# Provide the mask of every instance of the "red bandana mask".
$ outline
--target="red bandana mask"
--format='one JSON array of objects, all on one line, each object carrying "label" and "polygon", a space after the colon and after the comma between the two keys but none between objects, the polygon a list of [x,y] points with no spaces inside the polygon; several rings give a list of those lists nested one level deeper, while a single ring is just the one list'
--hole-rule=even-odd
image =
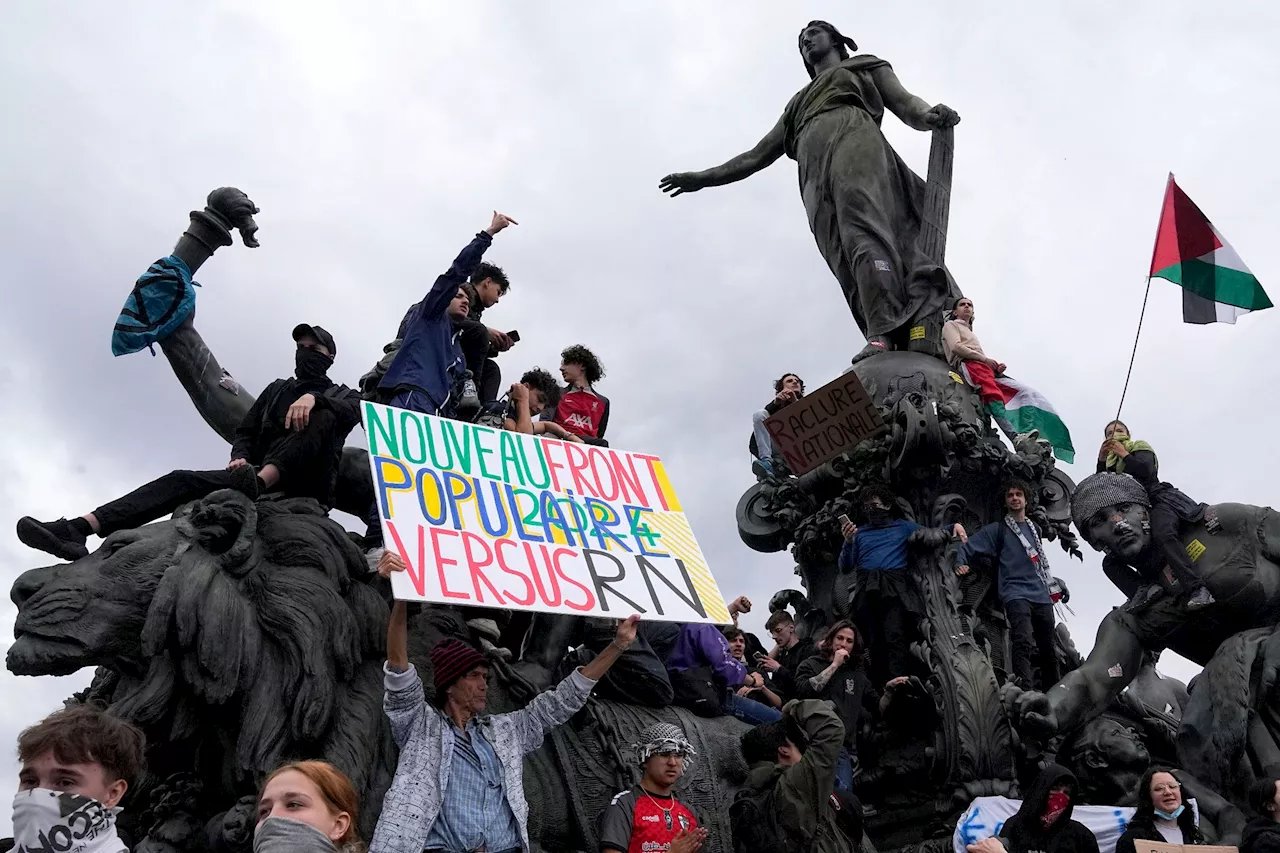
[{"label": "red bandana mask", "polygon": [[1070,795],[1065,792],[1050,792],[1047,799],[1046,809],[1041,818],[1042,826],[1047,830],[1063,814],[1070,804]]}]

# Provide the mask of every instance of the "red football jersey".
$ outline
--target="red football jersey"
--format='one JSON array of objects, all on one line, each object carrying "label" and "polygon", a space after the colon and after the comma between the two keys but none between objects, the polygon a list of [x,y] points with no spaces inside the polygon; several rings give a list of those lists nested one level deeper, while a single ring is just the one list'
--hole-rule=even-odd
[{"label": "red football jersey", "polygon": [[601,846],[631,853],[664,853],[669,850],[672,842],[681,832],[691,830],[699,826],[694,813],[678,799],[648,794],[640,785],[636,786],[615,796],[603,816],[600,835]]},{"label": "red football jersey", "polygon": [[606,409],[607,402],[590,390],[582,389],[575,389],[564,394],[556,410],[555,421],[570,432],[582,437],[597,438]]}]

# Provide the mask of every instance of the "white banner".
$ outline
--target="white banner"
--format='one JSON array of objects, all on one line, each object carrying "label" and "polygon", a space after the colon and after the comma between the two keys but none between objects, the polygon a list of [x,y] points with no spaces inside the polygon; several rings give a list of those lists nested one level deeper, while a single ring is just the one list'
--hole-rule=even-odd
[{"label": "white banner", "polygon": [[[1016,813],[1021,805],[1021,801],[1002,797],[981,797],[976,799],[958,822],[953,837],[954,853],[965,853],[967,845],[992,836],[998,836],[1006,821]],[[1095,836],[1101,853],[1114,853],[1115,846],[1135,810],[1129,807],[1085,805],[1077,805],[1072,811],[1072,818],[1087,827]]]}]

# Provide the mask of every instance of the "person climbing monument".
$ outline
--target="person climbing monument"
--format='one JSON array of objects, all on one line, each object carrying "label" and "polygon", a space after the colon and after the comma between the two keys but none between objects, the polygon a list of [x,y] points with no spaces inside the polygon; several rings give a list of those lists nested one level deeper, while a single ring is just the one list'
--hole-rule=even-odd
[{"label": "person climbing monument", "polygon": [[445,272],[438,276],[422,300],[411,308],[402,321],[397,336],[400,345],[387,353],[392,357],[377,385],[378,393],[392,406],[431,415],[450,416],[461,395],[466,376],[465,359],[458,340],[462,330],[453,321],[467,319],[471,307],[469,297],[463,286],[469,276],[478,269],[483,255],[497,234],[516,222],[508,216],[495,211],[490,225],[468,244]]},{"label": "person climbing monument", "polygon": [[967,575],[975,558],[981,558],[994,563],[997,570],[997,592],[1005,611],[1011,637],[1012,659],[1009,674],[1017,679],[1023,689],[1048,690],[1060,677],[1054,642],[1054,594],[1060,590],[1050,572],[1048,559],[1037,528],[1026,516],[1029,487],[1020,481],[1010,481],[1002,488],[1006,513],[1003,518],[979,529],[955,553],[956,574]]},{"label": "person climbing monument", "polygon": [[603,438],[609,421],[610,401],[594,387],[605,376],[605,369],[597,356],[585,346],[577,344],[563,349],[560,373],[565,382],[558,405],[549,406],[543,411],[542,420],[553,422],[579,438],[584,443],[608,447],[608,442]]},{"label": "person climbing monument", "polygon": [[912,616],[920,617],[926,612],[923,600],[907,570],[909,545],[927,540],[966,540],[968,535],[961,524],[931,533],[920,524],[893,515],[898,499],[888,487],[874,483],[863,491],[861,502],[866,523],[861,527],[846,519],[841,531],[845,541],[839,556],[838,567],[843,574],[854,574],[848,608],[868,640],[873,682],[880,688],[892,678],[909,675],[908,665],[909,621]]},{"label": "person climbing monument", "polygon": [[[757,673],[749,675],[744,664],[733,657],[727,639],[716,626],[703,623],[687,623],[682,625],[677,640],[665,661],[674,694],[673,703],[706,718],[728,714],[753,725],[775,721],[781,716],[777,709],[737,694],[737,688],[744,686],[763,686],[763,677]],[[746,597],[741,596],[727,605],[732,617],[741,607]]]},{"label": "person climbing monument", "polygon": [[221,470],[175,470],[77,518],[43,522],[27,516],[17,521],[17,537],[26,545],[69,561],[87,556],[86,538],[93,533],[104,538],[115,531],[132,529],[169,515],[182,505],[221,489],[236,489],[251,499],[273,491],[288,497],[312,497],[327,508],[332,506],[342,448],[348,435],[360,422],[360,394],[334,382],[327,375],[338,350],[331,334],[321,327],[302,323],[292,330],[296,348],[294,377],[274,380],[256,399],[238,427],[227,467]]},{"label": "person climbing monument", "polygon": [[539,748],[549,730],[566,722],[584,706],[594,686],[635,639],[639,616],[634,615],[619,624],[613,641],[587,665],[575,670],[554,689],[539,694],[525,709],[486,717],[489,660],[473,647],[453,638],[440,641],[430,651],[434,692],[429,703],[421,680],[408,658],[407,604],[399,599],[393,605],[388,624],[384,706],[399,753],[398,764],[369,849],[382,853],[421,853],[425,851],[489,851],[505,853],[530,849],[527,825],[528,811],[523,782],[524,755]]},{"label": "person climbing monument", "polygon": [[729,645],[731,656],[746,667],[747,673],[743,685],[736,689],[736,694],[756,701],[768,706],[780,709],[783,704],[781,697],[771,689],[771,683],[766,671],[759,664],[765,657],[762,651],[756,651],[753,656],[748,656],[748,634],[736,626],[722,627],[721,631]]},{"label": "person climbing monument", "polygon": [[1004,414],[1004,396],[997,385],[995,378],[1005,372],[1007,365],[986,355],[973,330],[975,313],[973,300],[962,296],[954,304],[943,327],[943,344],[944,358],[952,368],[963,376],[967,383],[978,391],[981,400],[1003,434],[1012,442],[1016,439],[1017,434],[1011,422]]},{"label": "person climbing monument", "polygon": [[757,410],[752,416],[753,432],[749,444],[749,450],[755,460],[752,464],[752,471],[760,478],[770,477],[785,471],[785,463],[779,458],[774,458],[772,438],[765,424],[767,419],[793,402],[804,396],[805,388],[803,380],[795,373],[786,373],[773,383],[775,395],[761,410]]},{"label": "person climbing monument", "polygon": [[601,817],[598,833],[601,853],[649,853],[654,850],[669,853],[698,853],[708,834],[701,826],[693,809],[674,796],[673,788],[697,754],[682,729],[669,723],[658,723],[645,728],[634,747],[642,773],[640,782],[615,795]]},{"label": "person climbing monument", "polygon": [[[1193,524],[1204,519],[1204,506],[1190,498],[1175,487],[1159,479],[1158,458],[1153,448],[1146,442],[1132,439],[1127,426],[1120,420],[1109,422],[1104,429],[1104,439],[1098,454],[1097,473],[1108,471],[1130,475],[1140,482],[1146,490],[1151,504],[1149,518],[1151,538],[1157,547],[1143,563],[1134,567],[1146,583],[1157,585],[1166,592],[1184,597],[1188,608],[1194,610],[1211,604],[1216,600],[1197,571],[1180,538],[1183,524]],[[1104,560],[1104,568],[1109,574],[1116,570],[1115,559],[1109,555]],[[1113,563],[1109,566],[1105,564],[1109,558]],[[1171,579],[1164,570],[1167,565]]]},{"label": "person climbing monument", "polygon": [[482,319],[484,311],[497,305],[510,289],[509,279],[502,268],[488,262],[480,262],[462,287],[468,295],[468,309],[466,317],[454,320],[467,368],[471,373],[480,404],[491,402],[497,398],[501,380],[501,370],[495,359],[497,355],[511,349],[517,341],[509,333],[485,325]]}]

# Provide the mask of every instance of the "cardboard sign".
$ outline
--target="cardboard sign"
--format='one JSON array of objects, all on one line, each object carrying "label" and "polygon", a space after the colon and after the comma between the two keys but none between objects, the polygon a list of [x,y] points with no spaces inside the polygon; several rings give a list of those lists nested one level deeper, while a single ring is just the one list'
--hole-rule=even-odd
[{"label": "cardboard sign", "polygon": [[884,422],[856,374],[848,372],[817,390],[795,401],[764,421],[777,454],[782,456],[793,474],[800,475],[847,451],[885,427]]},{"label": "cardboard sign", "polygon": [[653,620],[727,624],[728,610],[659,457],[550,439],[445,419],[366,402],[363,409],[376,497],[387,549],[398,552],[408,569],[392,575],[393,595],[404,600],[620,618],[636,613]]},{"label": "cardboard sign", "polygon": [[1238,853],[1238,848],[1233,846],[1191,845],[1176,844],[1143,840],[1137,839],[1135,843],[1135,853],[1194,853],[1234,853]]}]

